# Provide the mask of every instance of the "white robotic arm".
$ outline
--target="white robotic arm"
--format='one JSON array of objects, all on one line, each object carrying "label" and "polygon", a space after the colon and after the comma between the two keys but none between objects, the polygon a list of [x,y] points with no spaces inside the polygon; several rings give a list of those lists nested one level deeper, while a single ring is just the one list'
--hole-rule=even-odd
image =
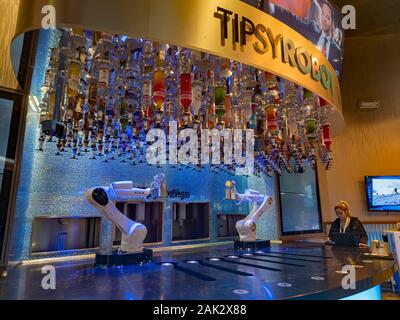
[{"label": "white robotic arm", "polygon": [[245,201],[253,204],[252,210],[248,216],[244,219],[237,222],[236,227],[240,237],[240,241],[245,242],[252,242],[256,241],[256,235],[257,223],[260,217],[272,206],[273,202],[272,198],[266,195],[262,195],[258,192],[250,189],[246,190],[244,194],[239,194],[236,190],[236,185],[234,181],[228,181],[226,184],[226,199],[231,200],[239,200],[238,205]]},{"label": "white robotic arm", "polygon": [[97,187],[89,189],[86,193],[87,200],[108,219],[115,224],[122,233],[129,238],[128,243],[127,244],[124,240],[122,250],[133,252],[143,250],[143,242],[147,234],[147,229],[143,224],[133,221],[127,217],[116,208],[115,202],[121,202],[135,200],[147,200],[151,195],[155,198],[166,197],[166,190],[165,177],[162,173],[154,177],[154,179],[150,187],[145,189],[137,188],[133,188],[133,182],[114,182],[108,187]]}]

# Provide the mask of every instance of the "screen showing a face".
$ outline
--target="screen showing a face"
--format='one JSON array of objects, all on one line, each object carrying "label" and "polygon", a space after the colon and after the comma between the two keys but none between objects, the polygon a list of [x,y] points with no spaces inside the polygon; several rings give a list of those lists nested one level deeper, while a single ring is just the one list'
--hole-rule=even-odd
[{"label": "screen showing a face", "polygon": [[400,211],[400,177],[386,177],[366,177],[366,183],[367,193],[368,199],[369,209],[373,211]]},{"label": "screen showing a face", "polygon": [[329,61],[335,70],[339,78],[341,78],[343,61],[344,41],[344,31],[342,27],[342,13],[327,0],[241,0],[244,2],[260,9],[276,18],[301,34],[315,45],[324,55]]}]

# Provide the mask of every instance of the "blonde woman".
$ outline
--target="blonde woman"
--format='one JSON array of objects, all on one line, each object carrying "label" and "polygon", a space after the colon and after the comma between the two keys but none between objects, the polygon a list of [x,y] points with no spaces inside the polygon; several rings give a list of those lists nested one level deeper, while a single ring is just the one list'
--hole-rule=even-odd
[{"label": "blonde woman", "polygon": [[[368,242],[368,237],[366,232],[361,222],[356,217],[352,217],[349,205],[346,201],[339,201],[335,206],[335,212],[338,218],[332,223],[329,234],[330,239],[333,233],[351,233],[359,237],[359,247],[366,247]],[[331,239],[327,243],[332,244]]]}]

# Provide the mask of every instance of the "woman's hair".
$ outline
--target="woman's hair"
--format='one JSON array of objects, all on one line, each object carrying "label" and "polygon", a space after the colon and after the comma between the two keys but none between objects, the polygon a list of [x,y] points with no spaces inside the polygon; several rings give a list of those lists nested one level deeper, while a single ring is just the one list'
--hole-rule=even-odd
[{"label": "woman's hair", "polygon": [[340,201],[336,204],[334,209],[335,209],[336,212],[336,209],[339,209],[347,212],[349,217],[351,215],[350,208],[349,204],[345,201],[342,200]]}]

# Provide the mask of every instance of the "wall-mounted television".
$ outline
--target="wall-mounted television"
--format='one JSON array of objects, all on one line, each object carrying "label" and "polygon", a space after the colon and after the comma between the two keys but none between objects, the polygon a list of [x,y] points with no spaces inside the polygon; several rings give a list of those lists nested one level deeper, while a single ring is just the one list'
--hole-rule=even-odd
[{"label": "wall-mounted television", "polygon": [[365,176],[365,185],[367,197],[368,211],[400,211],[400,176]]}]

